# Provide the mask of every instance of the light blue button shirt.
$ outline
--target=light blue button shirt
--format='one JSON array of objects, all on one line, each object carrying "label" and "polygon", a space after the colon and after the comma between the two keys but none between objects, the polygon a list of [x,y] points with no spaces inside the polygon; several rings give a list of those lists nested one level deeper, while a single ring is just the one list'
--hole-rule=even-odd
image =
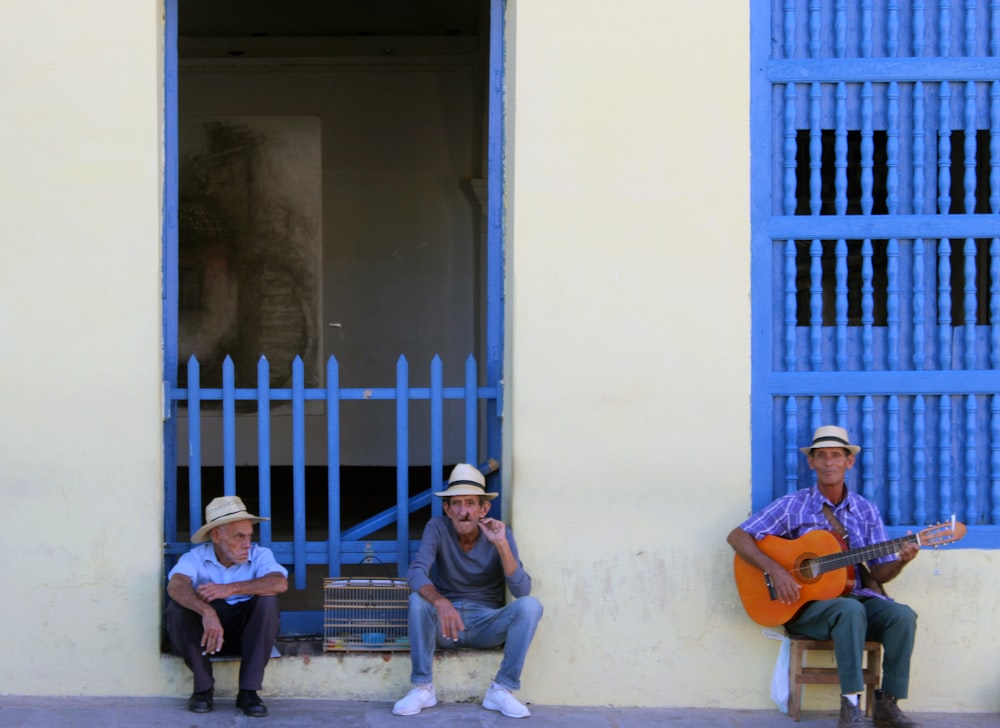
[{"label": "light blue button shirt", "polygon": [[[288,571],[276,561],[271,549],[252,544],[246,562],[228,567],[223,566],[216,557],[213,543],[209,542],[196,546],[180,557],[177,563],[168,573],[168,581],[174,574],[181,574],[189,577],[195,588],[205,583],[226,584],[255,579],[273,573],[279,573],[287,577]],[[250,599],[252,595],[236,594],[226,599],[227,603],[234,604]]]}]

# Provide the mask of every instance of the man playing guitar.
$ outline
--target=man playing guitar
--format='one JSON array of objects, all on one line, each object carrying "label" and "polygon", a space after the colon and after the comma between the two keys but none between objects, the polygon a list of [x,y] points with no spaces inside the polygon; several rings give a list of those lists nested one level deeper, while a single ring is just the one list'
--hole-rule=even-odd
[{"label": "man playing guitar", "polygon": [[[844,475],[853,466],[860,447],[850,443],[846,429],[835,426],[819,426],[810,445],[801,449],[817,478],[817,485],[782,497],[760,510],[731,531],[727,540],[741,558],[762,572],[773,598],[786,605],[804,604],[784,626],[789,632],[820,640],[833,640],[842,696],[838,728],[866,724],[859,705],[864,686],[861,662],[865,639],[882,642],[884,653],[882,690],[877,690],[873,713],[874,725],[887,728],[919,728],[918,724],[902,713],[896,701],[907,697],[911,654],[913,649],[917,614],[909,607],[891,600],[880,589],[865,587],[857,569],[852,591],[836,598],[807,601],[802,598],[802,587],[789,570],[762,550],[757,542],[768,536],[794,539],[817,529],[841,531],[851,550],[887,541],[885,528],[877,505],[847,488]],[[891,581],[917,556],[919,541],[902,540],[899,551],[870,560],[871,575],[880,583]]]}]

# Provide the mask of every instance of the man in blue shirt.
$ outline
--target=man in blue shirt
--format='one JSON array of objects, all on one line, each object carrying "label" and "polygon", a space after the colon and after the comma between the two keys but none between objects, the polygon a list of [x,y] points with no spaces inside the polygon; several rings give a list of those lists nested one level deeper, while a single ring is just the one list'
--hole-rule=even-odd
[{"label": "man in blue shirt", "polygon": [[[769,535],[795,539],[815,529],[841,531],[850,548],[863,548],[888,541],[880,512],[875,504],[847,488],[845,477],[861,447],[851,444],[846,430],[835,425],[818,427],[810,445],[799,449],[807,456],[809,467],[816,472],[817,485],[779,498],[732,530],[727,540],[741,558],[770,576],[776,598],[788,606],[799,602],[801,587],[792,574],[759,547],[757,542]],[[910,660],[914,642],[917,614],[909,607],[862,583],[858,568],[854,588],[842,597],[807,602],[784,627],[790,632],[821,640],[833,640],[842,696],[838,728],[866,724],[858,702],[864,687],[861,660],[865,639],[882,642],[884,650],[882,690],[877,690],[873,716],[875,725],[884,728],[919,728],[918,724],[901,712],[896,703],[908,695]],[[897,553],[871,560],[871,573],[878,583],[889,582],[918,554],[918,542],[905,542]]]},{"label": "man in blue shirt", "polygon": [[[500,668],[481,705],[511,718],[524,718],[531,713],[511,692],[520,689],[520,674],[543,609],[537,598],[530,596],[531,580],[520,562],[513,534],[502,521],[486,517],[497,493],[487,493],[485,479],[480,469],[468,464],[458,464],[451,473],[446,490],[433,494],[443,499],[444,516],[429,520],[416,556],[406,576],[411,590],[408,619],[411,659],[411,690],[392,707],[395,715],[413,715],[437,704],[432,678],[434,649],[489,648],[504,644],[504,653]],[[516,599],[505,605],[506,588]]]},{"label": "man in blue shirt", "polygon": [[235,706],[251,717],[265,717],[268,711],[256,692],[262,688],[263,674],[278,634],[280,616],[277,595],[287,590],[287,570],[277,563],[271,550],[252,543],[253,524],[267,519],[250,514],[239,496],[223,496],[212,500],[206,508],[205,524],[191,537],[192,543],[201,544],[180,557],[168,576],[165,626],[174,649],[194,674],[194,691],[188,702],[188,709],[199,714],[213,710],[214,684],[210,656],[218,654],[240,655],[239,689]]}]

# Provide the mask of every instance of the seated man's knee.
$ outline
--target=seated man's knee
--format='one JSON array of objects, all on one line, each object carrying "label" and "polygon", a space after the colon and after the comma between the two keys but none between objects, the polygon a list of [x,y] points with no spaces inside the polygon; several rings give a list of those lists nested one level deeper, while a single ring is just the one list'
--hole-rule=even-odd
[{"label": "seated man's knee", "polygon": [[512,604],[521,616],[531,622],[537,623],[541,618],[544,610],[539,600],[535,596],[528,595],[515,600]]},{"label": "seated man's knee", "polygon": [[867,624],[867,614],[863,604],[858,600],[850,598],[843,598],[838,600],[836,621],[865,625]]},{"label": "seated man's knee", "polygon": [[917,613],[908,605],[896,603],[895,617],[895,621],[899,624],[904,626],[915,632],[917,619]]},{"label": "seated man's knee", "polygon": [[196,621],[200,623],[201,619],[197,612],[189,609],[168,598],[164,614],[164,622],[168,630],[183,628],[186,622],[192,622]]},{"label": "seated man's knee", "polygon": [[436,619],[437,615],[436,609],[425,599],[416,592],[411,592],[408,602],[409,610],[409,616],[411,620],[432,619]]},{"label": "seated man's knee", "polygon": [[278,597],[275,595],[267,595],[263,596],[257,596],[256,609],[260,609],[276,613],[280,613],[280,606]]}]

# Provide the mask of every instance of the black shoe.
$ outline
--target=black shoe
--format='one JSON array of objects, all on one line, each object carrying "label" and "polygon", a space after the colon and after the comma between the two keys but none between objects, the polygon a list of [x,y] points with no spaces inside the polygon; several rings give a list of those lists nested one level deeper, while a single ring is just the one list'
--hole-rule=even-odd
[{"label": "black shoe", "polygon": [[895,697],[880,690],[875,690],[875,702],[873,712],[874,725],[880,728],[920,728],[920,724],[906,716],[899,708]]},{"label": "black shoe", "polygon": [[250,717],[265,717],[269,714],[267,708],[258,695],[256,691],[240,689],[236,699],[236,707],[242,710],[244,714]]},{"label": "black shoe", "polygon": [[853,726],[868,726],[871,724],[866,721],[864,714],[859,706],[854,704],[846,697],[842,695],[839,716],[838,728],[850,728]]},{"label": "black shoe", "polygon": [[213,697],[215,691],[211,688],[207,690],[193,693],[189,699],[188,704],[189,711],[197,713],[203,713],[212,712],[214,705]]}]

